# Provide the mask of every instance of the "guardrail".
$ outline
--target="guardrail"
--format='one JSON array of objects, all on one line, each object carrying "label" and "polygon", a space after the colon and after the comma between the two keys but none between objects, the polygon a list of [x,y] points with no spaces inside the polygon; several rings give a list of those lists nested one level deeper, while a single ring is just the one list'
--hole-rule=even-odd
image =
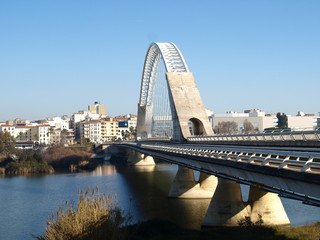
[{"label": "guardrail", "polygon": [[178,145],[172,146],[161,144],[149,144],[143,143],[138,146],[142,148],[185,155],[195,156],[218,159],[224,161],[231,161],[275,168],[308,173],[320,174],[320,153],[286,151],[264,150],[235,148],[215,147],[208,147],[176,146]]},{"label": "guardrail", "polygon": [[187,138],[188,141],[195,142],[213,142],[217,141],[221,142],[226,141],[268,141],[272,142],[279,141],[320,141],[320,130],[313,130],[311,131],[295,131],[285,132],[287,131],[279,132],[272,132],[270,133],[266,132],[262,133],[246,134],[221,135],[203,136],[192,136]]}]

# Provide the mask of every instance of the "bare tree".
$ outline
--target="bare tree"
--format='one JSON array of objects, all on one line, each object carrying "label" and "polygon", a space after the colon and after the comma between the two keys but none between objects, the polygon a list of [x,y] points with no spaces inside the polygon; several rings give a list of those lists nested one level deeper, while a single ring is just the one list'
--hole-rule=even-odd
[{"label": "bare tree", "polygon": [[243,128],[243,132],[246,133],[250,133],[254,132],[254,127],[252,123],[246,119],[244,121]]},{"label": "bare tree", "polygon": [[217,134],[233,134],[238,132],[238,124],[236,122],[232,121],[223,121],[221,122],[217,122],[219,123],[215,126],[214,131]]}]

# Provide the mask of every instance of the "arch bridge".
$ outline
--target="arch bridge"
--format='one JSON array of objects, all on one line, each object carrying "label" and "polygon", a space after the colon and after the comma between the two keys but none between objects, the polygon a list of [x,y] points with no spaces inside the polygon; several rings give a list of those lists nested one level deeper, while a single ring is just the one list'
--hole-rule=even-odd
[{"label": "arch bridge", "polygon": [[[320,153],[316,151],[312,152],[294,149],[254,147],[228,146],[207,145],[199,144],[207,139],[213,142],[220,139],[214,134],[192,73],[189,69],[178,47],[173,43],[152,43],[148,49],[145,59],[143,70],[138,107],[138,116],[136,136],[136,142],[125,142],[117,145],[126,149],[128,153],[128,161],[135,165],[154,165],[157,159],[167,161],[179,165],[179,169],[168,197],[179,198],[212,198],[207,214],[203,222],[203,226],[231,226],[238,225],[239,220],[249,216],[253,222],[262,217],[265,224],[274,225],[284,225],[290,223],[278,195],[293,198],[313,205],[320,206]],[[239,183],[251,185],[248,203],[242,200],[240,187]],[[200,171],[199,182],[194,179],[193,170]],[[261,136],[254,136],[254,139],[259,140]],[[242,135],[241,144],[246,140]],[[316,138],[320,140],[316,132]]]}]

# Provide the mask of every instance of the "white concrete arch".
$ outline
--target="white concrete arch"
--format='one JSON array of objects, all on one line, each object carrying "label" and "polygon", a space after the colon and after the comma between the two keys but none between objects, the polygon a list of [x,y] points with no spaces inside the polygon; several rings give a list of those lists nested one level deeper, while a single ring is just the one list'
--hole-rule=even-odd
[{"label": "white concrete arch", "polygon": [[140,93],[140,98],[139,105],[142,106],[146,105],[152,101],[153,89],[157,68],[162,58],[167,72],[189,72],[188,67],[180,51],[176,45],[172,42],[168,43],[159,43],[153,42],[149,47],[146,56],[143,70],[141,86]]},{"label": "white concrete arch", "polygon": [[184,59],[178,47],[173,43],[152,43],[149,47],[145,58],[140,91],[140,97],[138,107],[137,140],[152,138],[151,130],[152,128],[152,123],[153,95],[157,72],[160,61],[163,60],[166,72],[166,80],[168,84],[169,98],[172,113],[173,133],[171,140],[178,141],[184,141],[186,138],[191,136],[189,125],[190,119],[196,119],[199,126],[197,129],[200,135],[214,135],[208,119],[208,118],[192,73],[190,72]]}]

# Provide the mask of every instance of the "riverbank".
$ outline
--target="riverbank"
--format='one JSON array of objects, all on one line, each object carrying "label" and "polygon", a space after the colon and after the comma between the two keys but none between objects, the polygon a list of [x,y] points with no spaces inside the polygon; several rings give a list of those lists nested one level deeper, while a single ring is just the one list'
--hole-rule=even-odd
[{"label": "riverbank", "polygon": [[6,156],[2,156],[0,160],[0,174],[4,175],[11,175],[40,174],[51,174],[57,171],[65,171],[76,172],[84,170],[94,170],[101,162],[101,160],[91,158],[92,154],[91,149],[82,148],[54,146],[55,147],[51,147],[44,151],[36,150],[26,150],[22,151],[17,150],[13,153]]},{"label": "riverbank", "polygon": [[128,238],[133,240],[152,239],[163,240],[190,239],[213,239],[236,240],[257,240],[255,239],[264,240],[316,240],[320,239],[320,222],[308,226],[290,227],[279,226],[271,227],[264,226],[242,227],[221,227],[198,230],[190,230],[182,228],[168,221],[160,220],[151,220],[128,227],[123,230],[128,233]]},{"label": "riverbank", "polygon": [[55,214],[48,218],[46,231],[43,236],[38,237],[39,240],[45,239],[49,240],[60,239],[92,239],[101,240],[108,236],[108,239],[130,239],[134,240],[151,239],[163,240],[174,239],[219,239],[254,240],[258,239],[267,240],[316,240],[320,239],[320,222],[311,225],[295,227],[287,226],[269,226],[263,225],[263,221],[259,221],[255,223],[248,221],[239,221],[238,226],[232,227],[219,227],[205,228],[197,230],[188,228],[186,225],[180,225],[181,222],[171,221],[159,219],[154,219],[134,224],[131,223],[132,217],[129,212],[124,211],[120,209],[116,200],[115,195],[100,194],[98,186],[96,188],[78,191],[79,197],[77,202],[71,205],[66,202],[65,206],[60,206],[58,210]]},{"label": "riverbank", "polygon": [[87,148],[65,147],[56,146],[48,149],[43,153],[43,160],[53,167],[56,170],[68,170],[72,172],[75,172],[83,170],[94,170],[101,162],[101,160],[91,158],[92,154],[91,148]]},{"label": "riverbank", "polygon": [[135,240],[144,239],[194,239],[222,239],[226,240],[230,239],[245,240],[251,239],[270,240],[295,240],[299,239],[304,240],[310,240],[319,239],[320,235],[320,222],[313,225],[300,227],[265,227],[261,226],[249,227],[222,227],[210,229],[198,230],[200,231],[183,229],[171,223],[158,220],[152,220],[133,227],[134,233],[131,239]]},{"label": "riverbank", "polygon": [[239,221],[238,226],[232,227],[220,227],[206,228],[198,230],[192,230],[183,225],[178,226],[176,221],[172,221],[156,219],[146,221],[141,223],[131,224],[132,217],[129,212],[124,211],[119,208],[115,195],[100,194],[98,186],[92,189],[88,187],[86,191],[82,190],[78,192],[78,201],[71,204],[67,202],[59,207],[55,214],[48,218],[46,231],[43,236],[38,237],[39,240],[70,239],[94,239],[99,240],[105,239],[107,235],[109,239],[130,239],[134,240],[151,239],[227,239],[246,240],[250,239],[275,240],[312,240],[320,238],[320,222],[311,225],[298,227],[282,226],[267,226],[263,225],[263,221],[254,223],[250,221]]}]

